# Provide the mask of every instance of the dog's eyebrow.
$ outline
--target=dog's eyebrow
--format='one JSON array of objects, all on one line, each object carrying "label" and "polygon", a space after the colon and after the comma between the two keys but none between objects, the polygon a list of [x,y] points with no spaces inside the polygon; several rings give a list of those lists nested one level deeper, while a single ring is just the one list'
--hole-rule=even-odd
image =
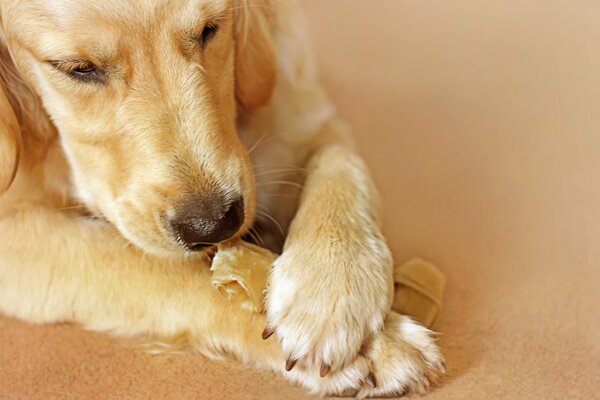
[{"label": "dog's eyebrow", "polygon": [[181,32],[185,32],[188,36],[193,37],[199,37],[205,25],[210,24],[208,23],[218,24],[218,22],[224,18],[228,10],[221,10],[219,11],[210,12],[200,18],[196,18],[192,20],[187,22],[184,26]]},{"label": "dog's eyebrow", "polygon": [[197,16],[194,18],[187,19],[175,33],[177,40],[179,49],[182,54],[189,57],[190,55],[197,44],[202,42],[202,34],[205,27],[211,25],[218,28],[220,21],[224,19],[229,11],[229,8],[223,8],[212,10],[205,5],[201,16]]},{"label": "dog's eyebrow", "polygon": [[82,52],[77,54],[71,53],[65,54],[63,55],[55,53],[42,58],[43,61],[55,67],[59,67],[71,64],[90,62],[99,67],[105,69],[114,64],[114,55],[101,52],[98,52],[92,55],[86,52]]},{"label": "dog's eyebrow", "polygon": [[36,59],[46,62],[54,62],[59,61],[66,62],[72,60],[86,60],[92,62],[96,65],[104,67],[113,63],[118,59],[120,51],[119,46],[118,39],[112,40],[114,38],[103,35],[97,35],[102,39],[95,42],[89,41],[85,47],[80,44],[67,35],[61,32],[50,32],[44,36],[43,40],[39,43],[27,46],[27,49],[33,54]]}]

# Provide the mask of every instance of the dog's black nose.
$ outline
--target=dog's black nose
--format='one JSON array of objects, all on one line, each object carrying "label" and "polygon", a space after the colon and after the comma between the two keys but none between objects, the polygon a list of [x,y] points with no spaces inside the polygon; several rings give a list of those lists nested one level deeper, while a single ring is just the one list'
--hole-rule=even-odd
[{"label": "dog's black nose", "polygon": [[211,198],[200,198],[186,204],[177,215],[175,219],[171,222],[173,230],[182,243],[191,250],[198,251],[213,244],[216,244],[232,237],[239,229],[244,221],[244,204],[241,198],[231,202],[226,202],[219,196],[211,196]]}]

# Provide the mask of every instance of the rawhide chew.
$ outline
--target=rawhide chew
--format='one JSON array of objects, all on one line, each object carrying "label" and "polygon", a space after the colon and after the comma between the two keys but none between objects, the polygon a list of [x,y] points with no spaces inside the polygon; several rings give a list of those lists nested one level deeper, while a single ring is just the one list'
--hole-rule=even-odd
[{"label": "rawhide chew", "polygon": [[239,303],[241,307],[250,311],[259,313],[263,311],[264,293],[268,279],[269,270],[277,255],[264,248],[239,240],[233,243],[219,245],[211,266],[212,275],[211,284],[223,294],[228,300]]},{"label": "rawhide chew", "polygon": [[428,327],[432,327],[436,322],[441,310],[443,292],[445,285],[445,278],[442,272],[433,264],[419,258],[414,258],[394,269],[395,292],[392,309],[402,314],[408,315]]}]

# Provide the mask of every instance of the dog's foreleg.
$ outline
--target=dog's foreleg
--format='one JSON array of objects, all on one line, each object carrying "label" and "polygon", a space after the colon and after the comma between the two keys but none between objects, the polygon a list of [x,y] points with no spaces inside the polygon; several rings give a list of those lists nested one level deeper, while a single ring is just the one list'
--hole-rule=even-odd
[{"label": "dog's foreleg", "polygon": [[344,126],[333,120],[318,137],[319,143],[306,165],[307,174],[297,212],[290,226],[282,255],[275,262],[266,303],[269,329],[274,331],[282,342],[284,351],[289,358],[323,371],[340,369],[355,359],[363,343],[371,336],[382,329],[384,320],[390,309],[393,292],[392,261],[390,253],[380,230],[377,193],[365,164],[349,145],[339,144],[345,141],[332,139],[345,137]]},{"label": "dog's foreleg", "polygon": [[167,340],[184,335],[194,349],[210,355],[232,353],[243,359],[269,365],[269,360],[276,358],[283,360],[278,346],[263,341],[260,337],[265,324],[265,316],[247,312],[229,303],[211,286],[208,261],[202,258],[178,259],[161,259],[144,253],[123,239],[112,225],[104,222],[79,218],[39,206],[31,206],[22,208],[0,219],[0,311],[4,314],[36,323],[75,322],[91,329],[109,331],[123,335],[149,336]]}]

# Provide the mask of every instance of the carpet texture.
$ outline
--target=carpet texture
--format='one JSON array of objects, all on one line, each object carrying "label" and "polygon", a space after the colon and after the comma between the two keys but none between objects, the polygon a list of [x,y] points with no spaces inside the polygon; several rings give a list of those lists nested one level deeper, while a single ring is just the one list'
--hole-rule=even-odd
[{"label": "carpet texture", "polygon": [[[417,255],[435,262],[448,276],[443,312],[436,328],[443,333],[439,341],[447,358],[448,376],[426,399],[600,399],[600,61],[600,3],[591,1],[569,2],[554,0],[467,0],[456,2],[377,0],[310,0],[306,1],[324,79],[341,111],[354,126],[362,153],[370,164],[386,205],[385,230],[398,263]],[[131,343],[66,325],[36,326],[13,320],[0,319],[0,399],[303,399],[306,395],[277,376],[256,372],[237,363],[208,361],[196,355],[148,355],[131,347]]]}]

